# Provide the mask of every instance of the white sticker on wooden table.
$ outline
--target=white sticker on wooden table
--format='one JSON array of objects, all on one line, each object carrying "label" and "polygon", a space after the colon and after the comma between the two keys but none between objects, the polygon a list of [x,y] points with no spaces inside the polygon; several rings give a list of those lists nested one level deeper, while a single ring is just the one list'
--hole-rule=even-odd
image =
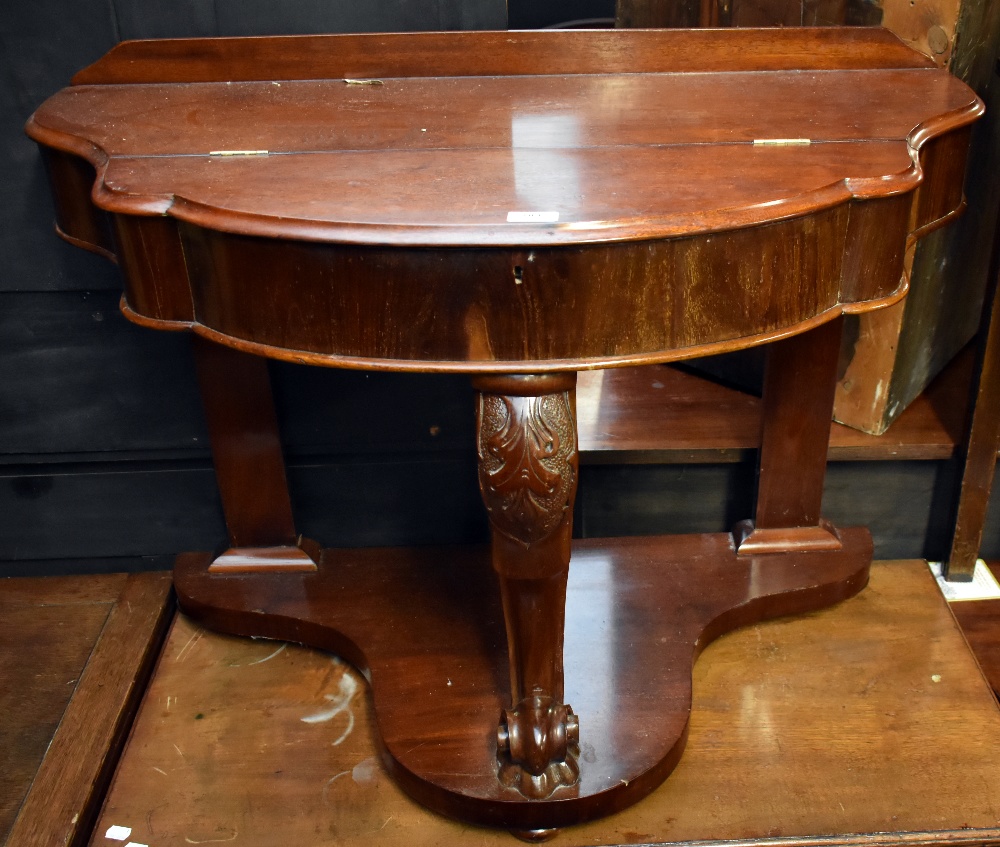
[{"label": "white sticker on wooden table", "polygon": [[130,836],[132,831],[130,827],[126,827],[117,825],[112,825],[106,832],[105,837],[108,839],[118,841],[124,841]]},{"label": "white sticker on wooden table", "polygon": [[942,575],[942,562],[932,562],[928,563],[942,593],[949,602],[953,602],[992,599],[1000,599],[1000,585],[983,560],[979,559],[975,564],[972,582],[953,582],[945,580]]},{"label": "white sticker on wooden table", "polygon": [[559,212],[555,211],[510,211],[507,215],[507,222],[512,223],[553,223],[559,221]]}]

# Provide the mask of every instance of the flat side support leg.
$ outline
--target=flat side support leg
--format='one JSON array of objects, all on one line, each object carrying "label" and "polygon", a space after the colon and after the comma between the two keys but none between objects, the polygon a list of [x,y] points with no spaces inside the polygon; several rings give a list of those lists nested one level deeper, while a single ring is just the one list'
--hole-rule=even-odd
[{"label": "flat side support leg", "polygon": [[316,569],[319,545],[299,537],[295,529],[277,421],[266,360],[228,348],[194,336],[193,343],[198,379],[209,433],[215,470],[228,532],[228,549],[214,560],[209,569],[214,572],[306,571]]},{"label": "flat side support leg", "polygon": [[843,322],[841,316],[804,333],[781,340],[769,346],[764,382],[762,436],[758,462],[756,498],[753,521],[742,522],[733,530],[739,555],[775,552],[840,549],[841,543],[834,527],[820,517]]}]

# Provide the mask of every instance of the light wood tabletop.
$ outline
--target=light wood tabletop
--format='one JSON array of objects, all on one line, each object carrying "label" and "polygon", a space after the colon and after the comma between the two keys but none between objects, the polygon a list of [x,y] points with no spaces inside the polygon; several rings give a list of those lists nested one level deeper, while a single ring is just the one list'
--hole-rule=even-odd
[{"label": "light wood tabletop", "polygon": [[9,847],[77,847],[87,838],[174,610],[169,574],[163,572],[34,578],[0,579],[0,744],[0,844]]},{"label": "light wood tabletop", "polygon": [[[647,799],[614,817],[563,830],[554,841],[561,846],[729,841],[780,844],[979,844],[1000,841],[1000,711],[923,561],[875,562],[867,590],[829,610],[752,626],[716,640],[695,668],[693,715],[687,751],[673,775]],[[176,619],[91,844],[106,847],[109,826],[129,827],[133,841],[155,847],[222,844],[256,847],[287,845],[513,845],[511,834],[460,824],[425,810],[402,793],[378,763],[365,681],[335,656],[291,645],[217,635],[180,618]]]}]

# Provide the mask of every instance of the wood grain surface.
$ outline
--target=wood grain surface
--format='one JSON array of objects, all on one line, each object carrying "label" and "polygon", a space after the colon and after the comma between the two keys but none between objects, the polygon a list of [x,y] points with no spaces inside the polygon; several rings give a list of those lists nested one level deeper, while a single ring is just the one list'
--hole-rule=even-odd
[{"label": "wood grain surface", "polygon": [[[103,216],[112,215],[126,280],[125,314],[140,324],[168,329],[189,327],[209,339],[251,353],[303,363],[366,369],[522,373],[665,361],[771,341],[850,313],[888,306],[906,294],[904,248],[960,211],[966,128],[982,113],[982,104],[970,89],[879,32],[798,30],[775,39],[746,31],[666,32],[465,33],[189,42],[194,58],[183,59],[176,44],[145,43],[115,52],[37,109],[26,131],[50,153],[61,231],[77,243],[105,250]],[[91,210],[76,197],[87,177],[65,158],[80,157],[96,169]],[[365,48],[392,45],[391,56],[371,59]]]},{"label": "wood grain surface", "polygon": [[61,718],[125,579],[121,574],[91,579],[7,580],[0,582],[0,659],[0,709],[5,717],[0,723],[0,747],[3,751],[3,765],[0,769],[0,843],[7,843],[7,836]]},{"label": "wood grain surface", "polygon": [[[998,697],[1000,697],[1000,599],[955,602],[951,604],[951,609],[983,671],[984,675]],[[995,577],[1000,579],[1000,562],[993,560],[986,563]]]},{"label": "wood grain surface", "polygon": [[[530,831],[568,825],[617,811],[649,794],[673,770],[684,748],[691,707],[690,670],[704,646],[720,634],[763,619],[825,607],[856,593],[866,584],[872,543],[866,530],[855,528],[840,530],[838,549],[800,553],[787,543],[781,554],[749,555],[735,552],[732,536],[725,534],[582,540],[574,544],[565,597],[565,644],[556,659],[565,670],[565,701],[580,717],[580,781],[541,801],[526,799],[497,780],[496,717],[517,692],[507,674],[510,627],[504,637],[507,602],[502,605],[487,546],[326,551],[316,574],[264,574],[223,576],[206,572],[210,556],[189,553],[179,557],[173,575],[180,605],[189,615],[218,631],[292,640],[339,652],[371,681],[384,763],[410,794],[432,808],[463,819]],[[551,646],[541,636],[545,620],[530,619],[532,634],[543,648]]]},{"label": "wood grain surface", "polygon": [[[557,841],[565,846],[729,841],[781,845],[983,844],[1000,838],[1000,712],[923,562],[876,563],[868,590],[832,609],[753,627],[723,637],[706,650],[694,674],[694,713],[686,756],[668,781],[644,801],[617,816],[563,831]],[[408,799],[379,766],[365,682],[336,657],[290,645],[219,636],[178,618],[91,844],[105,847],[104,830],[114,824],[133,827],[132,839],[157,847],[187,847],[192,843],[227,843],[256,847],[290,844],[510,845],[510,835],[459,824],[430,813]]]},{"label": "wood grain surface", "polygon": [[11,580],[0,581],[0,706],[5,718],[0,724],[0,749],[4,750],[0,792],[0,837],[11,847],[58,847],[81,844],[87,836],[132,721],[170,617],[170,577],[166,573]]},{"label": "wood grain surface", "polygon": [[[826,324],[814,331],[782,340],[768,348],[762,399],[762,424],[753,525],[754,534],[788,527],[803,528],[820,528],[823,485],[826,467],[837,358],[843,327],[842,319]],[[746,539],[740,545],[740,552],[749,549]],[[823,544],[836,539],[824,539]]]},{"label": "wood grain surface", "polygon": [[885,30],[834,29],[826,27],[807,30],[739,30],[685,33],[592,31],[588,32],[478,32],[464,36],[471,49],[462,55],[455,55],[453,38],[444,33],[358,35],[333,39],[328,36],[287,38],[173,39],[151,44],[122,43],[73,78],[74,85],[236,80],[311,79],[345,76],[355,78],[419,74],[472,76],[510,74],[610,73],[693,71],[778,68],[789,70],[800,69],[897,67],[930,68],[934,64]]},{"label": "wood grain surface", "polygon": [[[167,213],[193,223],[248,234],[368,243],[542,245],[675,236],[694,229],[715,230],[756,224],[800,213],[852,198],[883,196],[915,188],[921,177],[906,142],[918,148],[932,135],[975,118],[982,106],[968,88],[942,71],[906,68],[804,72],[780,70],[630,74],[627,81],[608,72],[570,75],[384,78],[379,85],[346,85],[343,79],[79,86],[62,90],[36,112],[27,130],[36,140],[83,155],[101,169],[94,198],[107,211],[145,215]],[[559,212],[558,227],[505,221],[509,210]],[[753,145],[767,139],[809,139],[812,144]],[[260,151],[260,156],[211,157],[220,151]]]}]

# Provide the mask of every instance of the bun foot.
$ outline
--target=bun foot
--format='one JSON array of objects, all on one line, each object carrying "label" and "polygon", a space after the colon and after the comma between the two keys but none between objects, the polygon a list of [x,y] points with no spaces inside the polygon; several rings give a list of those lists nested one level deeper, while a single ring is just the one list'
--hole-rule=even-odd
[{"label": "bun foot", "polygon": [[549,828],[545,829],[523,830],[511,830],[511,835],[523,841],[531,843],[541,843],[550,840],[559,832],[559,828]]}]

